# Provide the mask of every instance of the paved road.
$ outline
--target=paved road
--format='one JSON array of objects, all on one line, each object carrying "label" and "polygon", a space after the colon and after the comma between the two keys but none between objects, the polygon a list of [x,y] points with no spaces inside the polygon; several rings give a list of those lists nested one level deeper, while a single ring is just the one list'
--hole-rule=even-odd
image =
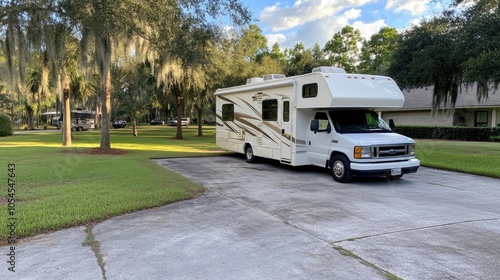
[{"label": "paved road", "polygon": [[[92,232],[101,247],[103,273],[91,249],[82,245],[87,235],[83,227],[74,228],[38,237],[22,244],[17,248],[18,264],[14,279],[100,279],[104,273],[107,279],[382,279],[393,276],[409,279],[497,279],[500,274],[500,180],[424,168],[397,181],[387,181],[383,179],[356,180],[349,184],[337,184],[328,173],[316,168],[292,168],[269,162],[249,164],[239,157],[221,157],[155,160],[158,164],[183,174],[187,177],[204,185],[208,191],[200,198],[110,219],[95,226]],[[11,275],[5,264],[0,271],[0,279]],[[1,247],[5,259],[6,247]]]}]

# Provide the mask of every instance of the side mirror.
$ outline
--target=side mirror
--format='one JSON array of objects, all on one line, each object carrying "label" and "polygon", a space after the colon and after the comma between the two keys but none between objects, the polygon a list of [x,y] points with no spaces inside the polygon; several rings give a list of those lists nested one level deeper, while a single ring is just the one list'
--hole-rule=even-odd
[{"label": "side mirror", "polygon": [[314,132],[314,134],[315,132],[316,134],[319,129],[319,120],[317,119],[313,119],[311,122],[310,126],[310,130]]},{"label": "side mirror", "polygon": [[395,126],[395,123],[393,119],[389,119],[389,128],[390,126],[391,130],[394,130]]}]

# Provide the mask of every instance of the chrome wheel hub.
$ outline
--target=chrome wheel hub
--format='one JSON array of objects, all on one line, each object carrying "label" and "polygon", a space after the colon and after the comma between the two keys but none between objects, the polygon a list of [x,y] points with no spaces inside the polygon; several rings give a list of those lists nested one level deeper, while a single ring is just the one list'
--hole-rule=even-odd
[{"label": "chrome wheel hub", "polygon": [[335,161],[333,165],[333,172],[335,176],[340,178],[341,177],[344,175],[344,166],[342,162],[340,161]]}]

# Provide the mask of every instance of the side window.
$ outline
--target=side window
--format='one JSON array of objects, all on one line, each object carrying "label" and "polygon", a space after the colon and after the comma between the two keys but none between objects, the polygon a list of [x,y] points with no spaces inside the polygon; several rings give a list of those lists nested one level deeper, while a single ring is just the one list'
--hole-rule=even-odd
[{"label": "side window", "polygon": [[318,132],[325,132],[325,131],[329,133],[331,130],[331,126],[328,119],[327,114],[324,112],[317,112],[315,115],[314,119],[318,120],[319,124],[319,127]]},{"label": "side window", "polygon": [[378,128],[379,126],[378,115],[373,114],[369,112],[367,112],[365,113],[366,119],[366,128],[369,129]]},{"label": "side window", "polygon": [[302,87],[302,97],[305,98],[312,98],[317,96],[318,94],[318,85],[317,83],[314,83],[310,84],[304,84]]},{"label": "side window", "polygon": [[277,121],[278,109],[278,102],[275,98],[270,100],[264,100],[262,103],[262,115],[263,121]]},{"label": "side window", "polygon": [[476,111],[475,114],[475,122],[474,126],[477,127],[487,127],[488,125],[488,112],[486,111]]},{"label": "side window", "polygon": [[283,122],[289,122],[290,118],[290,101],[284,101],[283,104]]},{"label": "side window", "polygon": [[222,107],[222,120],[225,121],[234,121],[234,104],[223,104]]}]

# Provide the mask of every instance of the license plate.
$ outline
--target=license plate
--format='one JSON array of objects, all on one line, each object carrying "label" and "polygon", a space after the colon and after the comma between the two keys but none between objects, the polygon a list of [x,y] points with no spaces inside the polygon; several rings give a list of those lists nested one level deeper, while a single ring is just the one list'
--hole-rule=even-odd
[{"label": "license plate", "polygon": [[401,175],[401,168],[393,168],[395,169],[391,169],[391,176]]}]

